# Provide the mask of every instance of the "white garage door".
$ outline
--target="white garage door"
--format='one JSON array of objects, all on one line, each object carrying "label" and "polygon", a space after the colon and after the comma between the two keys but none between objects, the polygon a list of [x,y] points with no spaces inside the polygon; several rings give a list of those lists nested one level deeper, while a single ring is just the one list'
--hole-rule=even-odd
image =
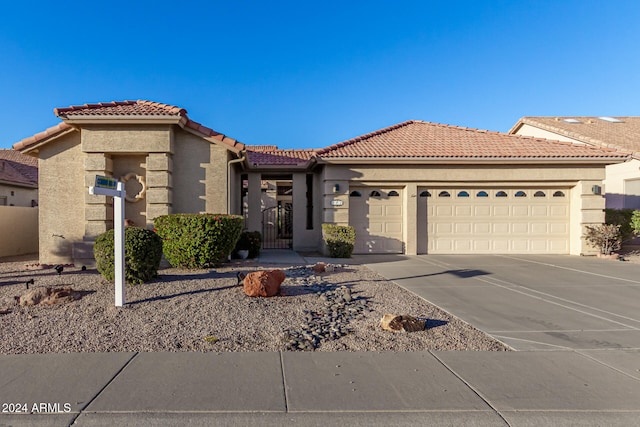
[{"label": "white garage door", "polygon": [[427,209],[428,253],[434,254],[443,253],[542,253],[565,254],[569,253],[569,194],[567,189],[468,189],[444,188],[422,191],[420,195],[426,198]]},{"label": "white garage door", "polygon": [[372,253],[402,253],[404,248],[403,235],[402,189],[395,188],[351,187],[349,201],[349,224],[355,228],[356,234],[356,241],[353,253],[359,254]]}]

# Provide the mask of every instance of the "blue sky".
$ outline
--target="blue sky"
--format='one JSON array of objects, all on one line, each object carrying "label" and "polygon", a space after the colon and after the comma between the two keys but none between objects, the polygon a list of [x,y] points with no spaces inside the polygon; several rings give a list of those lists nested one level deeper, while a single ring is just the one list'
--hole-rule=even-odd
[{"label": "blue sky", "polygon": [[1,107],[0,148],[9,148],[12,144],[58,123],[52,108],[129,99],[145,99],[183,107],[194,120],[248,144],[271,144],[286,148],[319,148],[407,120],[421,120],[506,132],[523,115],[640,115],[640,3],[634,0],[528,1],[274,1],[123,1],[67,3],[25,0],[4,5],[0,21],[0,57]]}]

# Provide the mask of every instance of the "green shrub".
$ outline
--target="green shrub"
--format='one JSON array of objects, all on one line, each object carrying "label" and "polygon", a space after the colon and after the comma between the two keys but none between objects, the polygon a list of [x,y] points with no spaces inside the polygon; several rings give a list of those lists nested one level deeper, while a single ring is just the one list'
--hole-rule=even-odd
[{"label": "green shrub", "polygon": [[601,254],[608,255],[621,248],[622,240],[619,225],[609,224],[601,224],[603,225],[589,226],[585,227],[587,231],[584,237],[592,246],[598,249]]},{"label": "green shrub", "polygon": [[[125,280],[132,284],[144,283],[156,277],[162,255],[162,240],[157,234],[150,230],[138,227],[125,227]],[[94,246],[94,253],[97,269],[107,280],[113,281],[115,277],[114,238],[114,229],[105,232],[97,237]]]},{"label": "green shrub", "polygon": [[631,227],[634,234],[636,236],[640,235],[640,210],[634,210],[631,217]]},{"label": "green shrub", "polygon": [[243,231],[240,235],[238,242],[236,244],[234,251],[236,253],[240,250],[248,250],[248,258],[254,258],[258,256],[260,252],[262,243],[262,234],[258,231]]},{"label": "green shrub", "polygon": [[243,225],[243,217],[237,215],[217,214],[173,214],[158,217],[154,219],[154,225],[158,234],[163,240],[163,250],[166,258],[172,266],[182,268],[204,268],[221,263],[226,260],[238,241]]},{"label": "green shrub", "polygon": [[354,248],[356,235],[354,227],[350,226],[346,226],[324,223],[322,226],[323,239],[329,252],[329,256],[335,258],[350,258]]},{"label": "green shrub", "polygon": [[632,222],[632,217],[634,213],[634,209],[617,209],[607,208],[605,211],[605,223],[607,224],[616,225],[620,226],[620,234],[622,242],[632,239],[636,233],[634,233]]}]

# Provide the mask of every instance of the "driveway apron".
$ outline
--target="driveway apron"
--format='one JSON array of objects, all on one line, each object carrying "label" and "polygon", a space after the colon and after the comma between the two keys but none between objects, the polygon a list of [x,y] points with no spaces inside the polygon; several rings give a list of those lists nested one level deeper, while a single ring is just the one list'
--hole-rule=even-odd
[{"label": "driveway apron", "polygon": [[436,255],[408,256],[370,258],[360,257],[358,261],[401,286],[518,350],[548,350],[571,349],[575,350],[640,349],[640,264],[576,256],[486,255],[477,256],[459,255]]}]

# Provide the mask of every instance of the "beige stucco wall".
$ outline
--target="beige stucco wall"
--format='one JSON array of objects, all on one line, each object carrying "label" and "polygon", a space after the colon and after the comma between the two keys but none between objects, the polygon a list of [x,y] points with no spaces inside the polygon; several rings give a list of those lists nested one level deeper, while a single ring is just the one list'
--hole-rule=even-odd
[{"label": "beige stucco wall", "polygon": [[0,206],[0,257],[28,254],[33,254],[38,252],[38,208],[12,206]]},{"label": "beige stucco wall", "polygon": [[206,211],[205,193],[206,189],[207,168],[211,161],[210,149],[209,144],[194,135],[185,133],[181,131],[176,131],[174,136],[176,141],[174,147],[172,176],[173,184],[173,197],[172,201],[173,213],[200,213]]},{"label": "beige stucco wall", "polygon": [[172,126],[168,124],[128,125],[106,124],[104,125],[84,125],[82,128],[82,151],[87,152],[110,153],[138,153],[161,152],[172,152]]},{"label": "beige stucco wall", "polygon": [[[625,204],[625,181],[640,179],[640,160],[635,160],[606,166],[606,176],[603,182],[603,191],[606,201],[606,207],[619,209],[624,208],[633,208],[628,198]],[[581,141],[559,134],[545,130],[527,124],[523,124],[515,134],[520,135],[551,139],[581,144],[584,145]]]},{"label": "beige stucco wall", "polygon": [[[593,165],[423,165],[392,165],[370,166],[326,165],[322,174],[323,210],[323,221],[345,225],[349,224],[349,185],[394,186],[400,185],[404,191],[404,240],[407,254],[426,253],[426,244],[420,236],[427,236],[422,219],[426,217],[426,211],[418,206],[417,197],[417,188],[435,188],[445,186],[488,187],[506,186],[510,188],[555,187],[570,190],[571,203],[570,208],[570,253],[574,255],[596,253],[586,243],[582,237],[586,226],[604,222],[604,197],[592,193],[592,185],[601,185],[604,178],[605,170],[603,166]],[[334,199],[342,202],[342,206],[331,206]],[[335,191],[337,184],[340,190]]]},{"label": "beige stucco wall", "polygon": [[33,207],[32,201],[35,201],[37,207],[38,199],[38,192],[37,188],[30,188],[5,184],[0,184],[0,198],[6,198],[6,206],[12,206]]},{"label": "beige stucco wall", "polygon": [[66,263],[71,261],[71,255],[73,243],[82,241],[85,233],[85,194],[87,190],[85,183],[85,155],[82,151],[80,134],[76,132],[62,137],[51,144],[40,147],[39,156],[39,256],[41,263]]}]

